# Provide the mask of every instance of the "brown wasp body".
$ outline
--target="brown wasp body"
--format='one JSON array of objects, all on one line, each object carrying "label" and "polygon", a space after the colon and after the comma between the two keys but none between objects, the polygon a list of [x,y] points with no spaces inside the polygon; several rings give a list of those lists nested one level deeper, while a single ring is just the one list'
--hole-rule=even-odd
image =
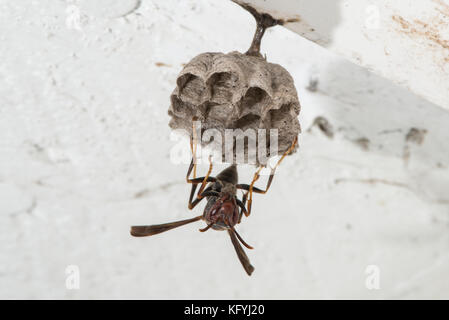
[{"label": "brown wasp body", "polygon": [[[186,181],[192,185],[191,191],[188,203],[189,209],[193,209],[203,198],[208,200],[202,215],[190,219],[157,225],[145,226],[131,226],[131,235],[137,237],[149,236],[161,233],[183,225],[191,223],[200,220],[204,220],[207,226],[199,231],[204,232],[211,228],[215,230],[226,230],[230,237],[239,259],[248,275],[254,271],[254,267],[250,263],[248,258],[240,243],[249,249],[253,249],[240,236],[234,228],[241,220],[243,214],[248,217],[251,212],[252,196],[253,192],[263,194],[267,192],[271,184],[276,169],[286,155],[290,153],[294,148],[297,140],[295,140],[290,148],[285,152],[276,165],[271,171],[265,190],[254,187],[254,183],[259,179],[262,166],[257,170],[250,185],[246,184],[238,184],[238,176],[236,164],[234,164],[225,169],[215,177],[210,176],[213,167],[211,159],[209,158],[210,165],[206,176],[202,177],[196,178],[196,159],[195,155],[196,149],[196,144],[194,151],[192,137],[191,146],[193,157],[186,176]],[[237,198],[237,189],[245,191],[241,200]],[[197,186],[201,186],[197,193],[196,192]],[[194,177],[190,179],[192,171]]]}]

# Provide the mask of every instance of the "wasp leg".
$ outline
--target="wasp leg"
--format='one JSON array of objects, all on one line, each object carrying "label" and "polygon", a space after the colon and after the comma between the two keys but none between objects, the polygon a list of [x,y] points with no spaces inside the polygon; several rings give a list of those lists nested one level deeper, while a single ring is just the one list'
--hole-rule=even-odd
[{"label": "wasp leg", "polygon": [[[193,198],[198,184],[193,184],[192,187],[191,192],[189,198],[188,207],[191,211],[204,197],[204,196],[200,198],[198,196],[194,201]],[[211,187],[207,187],[202,194],[203,195],[204,195],[211,191],[212,189]]]},{"label": "wasp leg", "polygon": [[260,176],[260,172],[263,167],[261,166],[256,172],[250,185],[246,184],[238,184],[235,188],[244,190],[248,191],[243,195],[243,201],[245,204],[249,192],[248,207],[248,211],[244,214],[248,217],[251,212],[252,200],[252,196],[253,192],[261,194],[265,194],[269,189],[271,185],[275,172],[277,168],[286,156],[293,151],[297,143],[297,139],[296,137],[292,144],[286,152],[282,156],[271,170],[267,183],[265,190],[262,190],[258,188],[254,187],[254,183],[258,180]]},{"label": "wasp leg", "polygon": [[[210,165],[209,171],[206,177],[200,178],[196,178],[197,159],[196,155],[197,151],[197,140],[196,131],[195,129],[194,122],[198,120],[198,118],[193,116],[192,121],[192,135],[190,141],[190,146],[192,154],[192,158],[188,171],[186,175],[186,182],[188,183],[197,184],[203,182],[204,184],[207,182],[214,182],[217,180],[213,177],[209,177],[212,167],[211,169],[212,165],[210,158],[209,157]],[[192,173],[193,170],[193,177],[194,178],[190,179],[190,176]]]},{"label": "wasp leg", "polygon": [[236,198],[237,205],[240,207],[239,218],[238,223],[240,223],[242,218],[243,214],[247,215],[247,210],[245,206],[246,206],[247,196],[248,192],[247,192],[243,195],[242,200],[240,200]]},{"label": "wasp leg", "polygon": [[[197,178],[195,176],[195,170],[196,166],[195,162],[195,158],[193,157],[189,166],[188,171],[186,175],[186,182],[192,184],[192,186],[188,204],[188,208],[191,210],[204,198],[203,193],[209,190],[209,188],[204,189],[207,183],[211,182],[215,182],[218,180],[214,177],[209,176],[212,170],[212,163],[210,160],[210,166],[206,176]],[[193,197],[197,188],[200,183],[201,185],[199,192],[198,190],[197,198],[193,201]],[[191,174],[194,170],[194,178],[190,179]]]},{"label": "wasp leg", "polygon": [[[207,192],[211,190],[211,188],[205,188],[208,182],[215,182],[218,180],[214,177],[209,177],[212,170],[212,164],[210,156],[209,158],[210,166],[206,176],[198,178],[197,179],[196,174],[197,158],[196,160],[197,142],[196,132],[195,128],[194,123],[198,118],[194,117],[192,119],[192,135],[190,141],[190,146],[192,154],[192,159],[187,172],[186,177],[186,182],[192,184],[191,192],[189,197],[188,206],[190,210],[192,209],[204,198],[203,193]],[[196,189],[199,184],[202,184],[197,194],[197,197],[194,201],[193,199]],[[191,180],[190,176],[193,171],[193,177]]]},{"label": "wasp leg", "polygon": [[[191,211],[203,198],[201,195],[203,192],[203,190],[206,191],[209,189],[204,190],[206,183],[211,182],[216,182],[216,177],[210,177],[211,167],[205,177],[197,178],[196,177],[197,157],[196,159],[197,143],[196,131],[195,128],[194,123],[197,119],[195,116],[192,120],[192,135],[190,141],[190,146],[192,154],[192,159],[187,172],[186,177],[186,182],[192,184],[191,192],[188,203],[188,207]],[[195,200],[193,200],[194,195],[197,188],[198,184],[201,184],[201,187]],[[193,177],[191,180],[190,177],[193,170]]]},{"label": "wasp leg", "polygon": [[196,136],[196,132],[194,127],[193,122],[195,119],[194,117],[192,120],[192,135],[190,139],[190,147],[192,154],[192,158],[186,177],[186,182],[188,183],[192,183],[191,179],[189,178],[191,174],[193,170],[193,179],[196,179],[196,170],[197,162],[196,153],[197,147]]},{"label": "wasp leg", "polygon": [[[192,186],[188,204],[188,207],[190,210],[194,208],[203,198],[204,197],[198,197],[197,199],[193,200],[194,195],[198,185],[200,184],[202,185],[209,182],[215,182],[217,178],[208,176],[191,179],[189,179],[189,177],[193,169],[193,158],[186,176],[187,183],[193,184],[192,185]],[[207,188],[204,192],[209,190]],[[201,194],[203,193],[202,191]]]},{"label": "wasp leg", "polygon": [[[246,187],[248,185],[238,185],[235,187],[249,191],[244,195],[244,196],[245,201],[249,192],[249,199],[246,201],[248,202],[247,209],[248,207],[247,212],[244,212],[245,216],[247,217],[250,215],[252,206],[252,198],[254,187],[254,183],[258,180],[260,176],[260,171],[264,168],[262,167],[263,166],[259,167],[255,174],[251,183],[248,187],[247,190]],[[269,186],[269,184],[264,192],[264,193],[268,191]],[[272,173],[274,175],[273,170]]]},{"label": "wasp leg", "polygon": [[217,181],[215,177],[203,177],[195,178],[191,179],[189,178],[194,166],[193,160],[192,158],[186,177],[186,182],[192,184],[200,184],[205,180],[203,179],[207,178],[207,181],[205,182],[215,182]]},{"label": "wasp leg", "polygon": [[194,124],[198,119],[197,117],[193,117],[192,120],[192,135],[190,141],[190,146],[192,154],[192,163],[194,164],[193,169],[193,177],[195,180],[196,176],[196,170],[197,160],[196,156],[197,150],[197,140],[195,124]]},{"label": "wasp leg", "polygon": [[217,178],[213,177],[202,177],[190,180],[192,184],[191,192],[189,198],[188,207],[190,210],[192,209],[212,190],[211,186],[207,188],[203,191],[199,190],[197,197],[194,201],[193,199],[194,195],[197,188],[199,184],[202,184],[205,180],[208,182],[215,182]]},{"label": "wasp leg", "polygon": [[215,183],[216,179],[217,178],[211,177],[210,177],[211,171],[212,173],[213,165],[211,156],[209,156],[209,169],[201,184],[201,186],[198,192],[197,197],[198,199],[202,199],[203,197],[202,192],[203,194],[204,189],[206,186],[209,181],[210,183],[210,178],[212,178],[214,181]]},{"label": "wasp leg", "polygon": [[[211,160],[210,161],[210,166],[206,176],[198,178],[192,179],[188,178],[192,170],[193,166],[193,158],[187,174],[187,182],[192,184],[192,186],[188,204],[188,208],[191,210],[192,209],[204,198],[206,193],[211,191],[212,189],[211,187],[205,188],[208,182],[215,182],[218,180],[214,177],[209,176],[212,170],[212,165],[213,167]],[[199,184],[201,184],[201,186],[197,194],[197,197],[194,201],[193,199],[195,192]]]}]

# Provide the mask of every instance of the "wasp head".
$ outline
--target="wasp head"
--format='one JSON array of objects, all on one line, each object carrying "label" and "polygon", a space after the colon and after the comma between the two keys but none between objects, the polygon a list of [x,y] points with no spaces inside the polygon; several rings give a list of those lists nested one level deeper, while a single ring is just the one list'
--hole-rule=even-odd
[{"label": "wasp head", "polygon": [[210,197],[207,205],[204,211],[203,217],[208,225],[207,229],[211,227],[216,230],[221,230],[233,228],[239,221],[240,219],[239,207],[235,196],[228,193],[219,193],[218,197]]}]

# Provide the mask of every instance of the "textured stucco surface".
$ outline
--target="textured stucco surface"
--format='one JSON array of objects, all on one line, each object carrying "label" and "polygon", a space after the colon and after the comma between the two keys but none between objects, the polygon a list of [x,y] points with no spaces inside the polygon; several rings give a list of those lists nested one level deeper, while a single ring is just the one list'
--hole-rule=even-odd
[{"label": "textured stucco surface", "polygon": [[[227,235],[213,230],[201,235],[193,225],[151,238],[130,238],[129,225],[159,223],[194,216],[187,208],[189,188],[184,179],[188,164],[170,162],[170,153],[177,142],[170,140],[167,109],[176,78],[183,64],[199,53],[208,51],[225,52],[248,49],[254,28],[254,19],[231,1],[182,0],[149,1],[78,1],[0,1],[0,245],[0,298],[429,298],[449,298],[449,143],[449,113],[338,57],[281,27],[268,30],[261,48],[269,60],[285,67],[293,75],[302,107],[300,118],[303,130],[298,152],[282,163],[268,195],[255,195],[252,215],[239,226],[240,233],[256,249],[247,253],[256,269],[252,277],[247,277],[239,264]],[[67,290],[65,270],[68,265],[78,265],[80,272],[80,290]],[[368,265],[377,265],[380,271],[380,290],[368,290],[365,285]],[[319,115],[329,122],[326,133],[312,125]],[[241,167],[241,181],[249,181],[253,167]],[[427,130],[421,144],[411,129]]]}]

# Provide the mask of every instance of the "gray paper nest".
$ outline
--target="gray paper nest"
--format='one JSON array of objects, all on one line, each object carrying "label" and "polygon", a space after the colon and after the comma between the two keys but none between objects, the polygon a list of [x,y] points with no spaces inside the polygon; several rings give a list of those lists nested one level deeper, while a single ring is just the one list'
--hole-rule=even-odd
[{"label": "gray paper nest", "polygon": [[[208,129],[216,129],[225,137],[224,129],[265,129],[268,135],[270,129],[278,129],[278,148],[277,153],[281,155],[289,148],[301,130],[298,117],[300,110],[300,105],[292,77],[287,70],[277,64],[269,63],[259,54],[243,54],[235,51],[227,54],[221,53],[202,53],[195,57],[186,65],[177,78],[176,87],[171,96],[171,104],[168,112],[171,117],[169,125],[172,129],[184,129],[192,136],[192,120],[195,116],[201,123],[202,132]],[[255,165],[265,165],[266,161],[257,157]],[[270,156],[269,151],[269,139],[267,135],[266,142],[266,154]],[[224,142],[220,152],[224,152]],[[245,156],[248,151],[245,143]],[[203,146],[209,144],[203,141]]]}]

